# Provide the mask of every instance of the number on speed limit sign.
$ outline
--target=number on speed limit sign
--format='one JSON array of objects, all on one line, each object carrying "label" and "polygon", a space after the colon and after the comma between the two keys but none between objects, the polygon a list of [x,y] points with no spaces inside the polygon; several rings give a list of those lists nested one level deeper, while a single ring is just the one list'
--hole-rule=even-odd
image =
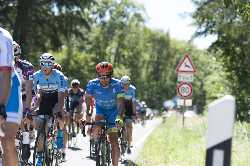
[{"label": "number on speed limit sign", "polygon": [[192,84],[184,82],[181,82],[181,83],[177,85],[177,91],[178,95],[184,98],[190,97],[192,94]]}]

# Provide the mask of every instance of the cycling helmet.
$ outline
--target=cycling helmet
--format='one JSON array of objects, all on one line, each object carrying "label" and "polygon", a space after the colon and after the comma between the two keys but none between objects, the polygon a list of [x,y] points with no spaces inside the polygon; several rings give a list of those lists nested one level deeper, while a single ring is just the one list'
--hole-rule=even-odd
[{"label": "cycling helmet", "polygon": [[130,84],[131,80],[129,76],[126,75],[121,78],[121,82],[123,85],[126,84]]},{"label": "cycling helmet", "polygon": [[97,64],[96,67],[96,73],[99,75],[110,75],[110,77],[113,73],[113,65],[111,63],[107,62],[101,62]]},{"label": "cycling helmet", "polygon": [[21,48],[19,44],[17,42],[13,41],[12,45],[13,45],[14,56],[22,55],[21,54]]},{"label": "cycling helmet", "polygon": [[62,71],[62,68],[60,64],[56,63],[54,63],[54,67],[53,68],[58,70],[61,71]]},{"label": "cycling helmet", "polygon": [[55,59],[52,54],[48,53],[43,53],[40,57],[40,66],[43,67],[53,68],[54,61]]},{"label": "cycling helmet", "polygon": [[79,86],[80,85],[80,81],[77,79],[75,79],[71,81],[71,85],[72,87],[76,87],[78,85]]}]

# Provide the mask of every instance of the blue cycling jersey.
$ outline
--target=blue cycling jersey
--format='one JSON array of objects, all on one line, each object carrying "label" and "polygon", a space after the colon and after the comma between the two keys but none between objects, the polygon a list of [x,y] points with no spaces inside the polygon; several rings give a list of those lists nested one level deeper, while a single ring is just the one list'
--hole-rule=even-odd
[{"label": "blue cycling jersey", "polygon": [[123,89],[119,80],[117,79],[112,78],[110,81],[110,83],[107,87],[103,87],[101,84],[99,79],[94,79],[89,81],[87,85],[86,92],[88,94],[89,94],[94,97],[96,104],[96,108],[98,109],[113,110],[117,110],[117,97],[119,94],[123,94]]},{"label": "blue cycling jersey", "polygon": [[64,76],[64,87],[66,91],[68,88],[68,77]]},{"label": "blue cycling jersey", "polygon": [[55,90],[60,92],[64,92],[65,90],[65,79],[63,73],[55,69],[52,69],[51,75],[47,76],[40,70],[34,73],[33,76],[33,87],[35,90],[50,91],[55,91]]},{"label": "blue cycling jersey", "polygon": [[132,85],[130,85],[127,91],[125,90],[124,89],[124,94],[125,100],[130,100],[135,101],[135,94],[136,88]]}]

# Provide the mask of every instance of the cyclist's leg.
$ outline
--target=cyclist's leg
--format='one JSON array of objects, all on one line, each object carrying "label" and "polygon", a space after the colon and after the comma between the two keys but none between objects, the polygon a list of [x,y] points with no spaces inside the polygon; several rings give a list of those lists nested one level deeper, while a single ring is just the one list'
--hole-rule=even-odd
[{"label": "cyclist's leg", "polygon": [[18,129],[18,124],[11,122],[6,122],[5,126],[3,128],[5,133],[5,137],[2,138],[1,141],[3,149],[4,155],[4,165],[11,165],[16,166],[18,165],[17,150],[16,152],[15,139],[16,133]]},{"label": "cyclist's leg", "polygon": [[81,120],[82,120],[83,116],[82,106],[79,105],[77,108],[76,117],[75,115],[77,127],[77,133],[79,133]]},{"label": "cyclist's leg", "polygon": [[[101,127],[99,126],[94,126],[93,129],[93,137],[95,140],[99,139],[101,132]],[[96,122],[100,121],[104,119],[104,116],[102,112],[100,110],[95,116],[95,122]]]},{"label": "cyclist's leg", "polygon": [[20,121],[21,123],[22,114],[22,110],[21,91],[21,85],[19,80],[17,76],[13,76],[15,77],[12,77],[12,84],[10,92],[10,95],[7,103],[6,108],[7,117],[6,122],[2,128],[5,133],[5,138],[4,136],[1,140],[4,156],[3,160],[4,164],[4,165],[11,166],[16,166],[18,165],[18,161],[17,152],[15,144],[15,137],[19,127]]},{"label": "cyclist's leg", "polygon": [[[35,148],[37,148],[36,152],[37,150],[37,154],[38,153],[42,152],[44,147],[43,145],[44,139],[44,132],[47,131],[47,125],[46,123],[44,127],[44,121],[45,121],[49,120],[44,118],[47,118],[43,116],[45,115],[38,115],[35,120],[35,124],[37,132],[38,133],[40,133],[36,136],[38,137],[37,139],[37,143]],[[43,131],[44,130],[46,131]]]},{"label": "cyclist's leg", "polygon": [[65,115],[64,119],[65,117],[64,130],[63,129],[64,137],[64,148],[66,149],[67,148],[68,140],[69,128],[70,118],[70,114],[71,113],[67,112],[66,111]]},{"label": "cyclist's leg", "polygon": [[127,119],[125,123],[126,123],[126,130],[128,143],[129,148],[131,146],[132,138],[133,128],[132,119],[128,118],[130,119]]},{"label": "cyclist's leg", "polygon": [[120,150],[118,140],[118,130],[115,126],[115,120],[117,116],[118,112],[115,110],[108,110],[105,115],[105,118],[108,123],[114,123],[108,126],[109,130],[108,131],[109,139],[111,146],[111,152],[112,162],[113,166],[118,166],[118,164],[120,156]]}]

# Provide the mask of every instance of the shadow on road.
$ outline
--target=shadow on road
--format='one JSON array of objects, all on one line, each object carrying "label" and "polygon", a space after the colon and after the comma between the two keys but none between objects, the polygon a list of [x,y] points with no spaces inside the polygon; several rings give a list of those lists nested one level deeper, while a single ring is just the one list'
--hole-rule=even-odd
[{"label": "shadow on road", "polygon": [[68,149],[70,149],[74,151],[79,151],[83,149],[76,147],[68,147]]},{"label": "shadow on road", "polygon": [[137,164],[130,160],[124,160],[122,164],[125,166],[139,166]]}]

